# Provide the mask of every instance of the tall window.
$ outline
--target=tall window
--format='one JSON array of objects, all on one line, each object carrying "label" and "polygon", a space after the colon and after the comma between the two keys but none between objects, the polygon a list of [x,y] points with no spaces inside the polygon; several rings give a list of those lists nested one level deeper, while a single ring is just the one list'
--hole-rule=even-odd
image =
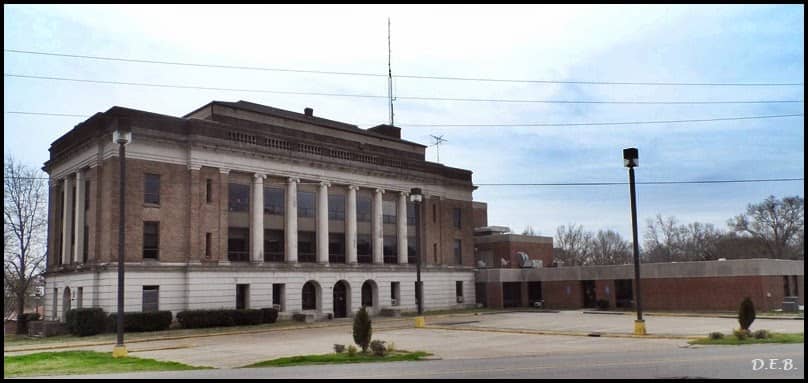
[{"label": "tall window", "polygon": [[412,264],[416,263],[417,259],[416,260],[417,254],[418,245],[415,236],[408,236],[407,241],[408,250],[407,254],[408,264]]},{"label": "tall window", "polygon": [[298,262],[316,262],[316,239],[314,231],[298,231]]},{"label": "tall window", "polygon": [[212,233],[207,232],[205,238],[205,256],[210,259],[211,255],[212,237]]},{"label": "tall window", "polygon": [[145,312],[159,311],[159,286],[142,286],[142,311]]},{"label": "tall window", "polygon": [[212,200],[212,179],[208,178],[206,180],[206,202],[211,204]]},{"label": "tall window", "polygon": [[160,204],[160,175],[154,174],[144,174],[144,203],[153,204]]},{"label": "tall window", "polygon": [[407,225],[414,225],[416,224],[415,219],[415,204],[411,202],[407,202]]},{"label": "tall window", "polygon": [[239,310],[247,309],[249,304],[249,284],[237,284],[236,293],[236,309]]},{"label": "tall window", "polygon": [[143,259],[159,259],[159,222],[149,221],[145,221],[143,224]]},{"label": "tall window", "polygon": [[400,305],[400,282],[395,281],[397,282],[391,282],[391,305],[396,306]]},{"label": "tall window", "polygon": [[229,183],[228,188],[228,209],[232,212],[249,212],[249,185],[234,183]]},{"label": "tall window", "polygon": [[463,281],[456,281],[456,296],[459,297],[463,297]]},{"label": "tall window", "polygon": [[88,261],[89,245],[89,228],[86,224],[83,228],[83,244],[84,242],[83,251],[82,257],[83,259],[83,263],[87,263]]},{"label": "tall window", "polygon": [[285,284],[272,284],[272,300],[273,306],[278,305],[277,309],[282,312],[285,311],[285,300],[284,298]]},{"label": "tall window", "polygon": [[345,218],[345,195],[331,194],[328,197],[328,220],[334,220],[343,221]]},{"label": "tall window", "polygon": [[366,234],[357,234],[357,263],[372,263],[372,258],[371,239],[370,235]]},{"label": "tall window", "polygon": [[267,262],[284,262],[284,234],[283,230],[270,230],[268,229],[264,231],[264,260]]},{"label": "tall window", "polygon": [[345,237],[344,233],[329,233],[329,263],[345,263]]},{"label": "tall window", "polygon": [[315,193],[311,192],[306,192],[298,191],[298,217],[315,217],[316,208],[316,204]]},{"label": "tall window", "polygon": [[249,242],[249,228],[234,228],[230,227],[228,231],[228,259],[231,261],[239,261],[244,262],[249,261],[249,250],[248,246]]},{"label": "tall window", "polygon": [[264,188],[264,214],[275,215],[284,215],[284,193],[283,189],[277,188]]},{"label": "tall window", "polygon": [[383,259],[384,263],[389,263],[393,264],[397,263],[397,236],[383,236]]},{"label": "tall window", "polygon": [[372,200],[370,196],[361,194],[357,196],[357,222],[371,222],[371,212]]},{"label": "tall window", "polygon": [[432,205],[432,211],[433,223],[436,223],[437,219],[437,211],[436,206],[437,206],[434,202]]},{"label": "tall window", "polygon": [[459,208],[454,208],[453,211],[453,224],[455,228],[460,229],[461,227],[461,209]]},{"label": "tall window", "polygon": [[85,210],[89,210],[90,200],[90,181],[86,179],[84,187],[84,208]]},{"label": "tall window", "polygon": [[454,242],[454,254],[455,264],[457,265],[461,265],[462,263],[462,247],[461,240],[457,239]]},{"label": "tall window", "polygon": [[383,223],[387,223],[394,224],[396,223],[396,205],[395,201],[383,201],[382,205],[383,215]]}]

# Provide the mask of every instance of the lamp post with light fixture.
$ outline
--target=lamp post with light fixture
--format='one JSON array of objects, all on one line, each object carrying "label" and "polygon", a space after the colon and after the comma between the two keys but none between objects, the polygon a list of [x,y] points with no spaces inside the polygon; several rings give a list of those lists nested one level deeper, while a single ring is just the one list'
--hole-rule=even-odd
[{"label": "lamp post with light fixture", "polygon": [[623,150],[624,164],[629,170],[630,196],[631,215],[632,223],[633,247],[634,269],[634,285],[637,314],[637,319],[635,320],[634,335],[646,335],[646,330],[644,321],[642,318],[642,305],[640,285],[640,266],[637,221],[636,206],[636,196],[634,167],[639,166],[638,148],[628,148]]},{"label": "lamp post with light fixture", "polygon": [[420,188],[412,188],[410,192],[410,201],[414,203],[416,235],[416,282],[415,291],[417,307],[417,315],[415,319],[415,327],[424,327],[423,306],[423,285],[421,279],[421,256],[420,219],[420,204],[422,200],[422,192]]},{"label": "lamp post with light fixture", "polygon": [[113,358],[121,358],[127,356],[127,352],[124,342],[124,254],[125,228],[125,180],[126,176],[125,157],[125,146],[132,142],[131,130],[124,120],[118,120],[119,127],[113,133],[113,143],[119,145],[119,222],[118,251],[118,280],[116,329],[117,327],[117,342],[112,354]]}]

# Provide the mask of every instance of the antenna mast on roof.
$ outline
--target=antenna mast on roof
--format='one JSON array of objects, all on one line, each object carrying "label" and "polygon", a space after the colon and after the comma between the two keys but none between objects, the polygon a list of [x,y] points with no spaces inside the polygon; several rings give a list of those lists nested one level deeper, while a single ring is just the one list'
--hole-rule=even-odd
[{"label": "antenna mast on roof", "polygon": [[391,67],[391,50],[390,27],[390,19],[388,16],[388,88],[390,108],[390,125],[394,127],[394,120],[393,101],[395,100],[393,96],[393,87]]},{"label": "antenna mast on roof", "polygon": [[443,139],[443,135],[438,136],[432,135],[430,135],[435,141],[436,142],[429,146],[436,146],[437,158],[437,162],[439,163],[440,162],[439,155],[439,145],[445,142],[448,142],[448,140]]}]

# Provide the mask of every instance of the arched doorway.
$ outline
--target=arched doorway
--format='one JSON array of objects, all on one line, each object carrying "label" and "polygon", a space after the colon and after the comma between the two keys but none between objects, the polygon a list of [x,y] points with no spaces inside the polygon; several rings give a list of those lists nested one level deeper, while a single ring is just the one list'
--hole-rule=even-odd
[{"label": "arched doorway", "polygon": [[363,283],[361,291],[361,305],[368,307],[374,307],[378,299],[378,290],[375,281],[372,280],[368,280]]},{"label": "arched doorway", "polygon": [[334,285],[333,292],[333,310],[335,318],[342,318],[347,317],[348,312],[350,312],[350,286],[346,281],[340,280]]},{"label": "arched doorway", "polygon": [[71,292],[69,287],[65,287],[63,294],[63,301],[62,320],[63,323],[66,319],[66,315],[67,313],[71,308]]},{"label": "arched doorway", "polygon": [[302,292],[302,310],[315,310],[320,311],[321,300],[320,297],[320,287],[318,283],[314,281],[308,281],[303,285]]}]

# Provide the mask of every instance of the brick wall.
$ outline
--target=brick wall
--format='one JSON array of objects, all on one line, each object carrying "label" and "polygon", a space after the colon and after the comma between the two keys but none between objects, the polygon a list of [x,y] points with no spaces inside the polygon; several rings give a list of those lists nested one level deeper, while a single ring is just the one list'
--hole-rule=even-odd
[{"label": "brick wall", "polygon": [[553,309],[577,309],[583,307],[583,293],[580,281],[544,281],[542,284],[542,290],[545,307]]}]

